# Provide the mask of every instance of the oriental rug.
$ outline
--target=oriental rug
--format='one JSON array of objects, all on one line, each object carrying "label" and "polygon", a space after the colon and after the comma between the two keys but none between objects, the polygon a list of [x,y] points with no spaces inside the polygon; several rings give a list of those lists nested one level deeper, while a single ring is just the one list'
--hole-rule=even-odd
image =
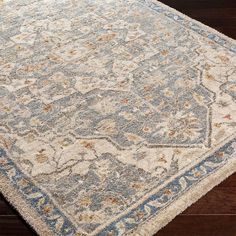
[{"label": "oriental rug", "polygon": [[119,236],[123,235],[146,236],[152,235],[198,199],[236,170],[236,41],[156,1],[146,0],[3,0],[0,5],[0,191],[39,235],[78,236]]}]

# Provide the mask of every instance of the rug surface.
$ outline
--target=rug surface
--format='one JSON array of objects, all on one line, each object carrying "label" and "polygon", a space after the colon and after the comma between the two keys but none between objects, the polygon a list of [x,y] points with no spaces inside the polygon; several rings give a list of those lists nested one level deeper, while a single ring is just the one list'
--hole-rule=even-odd
[{"label": "rug surface", "polygon": [[133,235],[152,235],[190,205],[236,170],[236,103],[236,41],[213,30],[156,1],[146,0],[7,0],[0,4],[0,189],[4,195],[39,235],[83,236],[90,235],[108,236]]}]

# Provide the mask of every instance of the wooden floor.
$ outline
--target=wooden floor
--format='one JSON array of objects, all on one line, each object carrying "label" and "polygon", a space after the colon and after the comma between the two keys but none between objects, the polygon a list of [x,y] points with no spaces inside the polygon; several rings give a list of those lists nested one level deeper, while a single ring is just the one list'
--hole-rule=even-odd
[{"label": "wooden floor", "polygon": [[[190,207],[155,235],[156,236],[236,236],[236,174],[234,174],[225,181],[211,191],[196,203]],[[210,26],[235,39],[236,39],[236,0],[161,0],[161,1],[193,18],[198,20]],[[4,199],[0,195],[0,236],[29,236],[35,235],[34,231],[29,227]]]}]

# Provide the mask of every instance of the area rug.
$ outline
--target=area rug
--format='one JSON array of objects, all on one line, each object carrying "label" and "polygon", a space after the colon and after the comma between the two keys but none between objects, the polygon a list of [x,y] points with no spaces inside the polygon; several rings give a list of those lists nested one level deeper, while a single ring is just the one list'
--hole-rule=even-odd
[{"label": "area rug", "polygon": [[154,234],[185,209],[236,170],[236,42],[214,30],[181,14],[157,1],[144,0],[4,0],[0,7],[0,191],[39,235],[84,236],[88,235],[107,236],[119,236],[124,235],[145,236]]}]

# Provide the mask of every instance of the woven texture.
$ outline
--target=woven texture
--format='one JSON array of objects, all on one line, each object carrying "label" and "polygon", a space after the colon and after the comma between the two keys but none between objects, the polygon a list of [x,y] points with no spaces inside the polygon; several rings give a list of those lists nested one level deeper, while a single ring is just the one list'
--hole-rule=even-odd
[{"label": "woven texture", "polygon": [[0,3],[0,190],[25,219],[40,235],[79,236],[118,236],[125,235],[144,236],[153,234],[166,224],[187,207],[236,170],[236,103],[236,42],[208,27],[203,25],[156,1],[146,0],[8,0]]}]

